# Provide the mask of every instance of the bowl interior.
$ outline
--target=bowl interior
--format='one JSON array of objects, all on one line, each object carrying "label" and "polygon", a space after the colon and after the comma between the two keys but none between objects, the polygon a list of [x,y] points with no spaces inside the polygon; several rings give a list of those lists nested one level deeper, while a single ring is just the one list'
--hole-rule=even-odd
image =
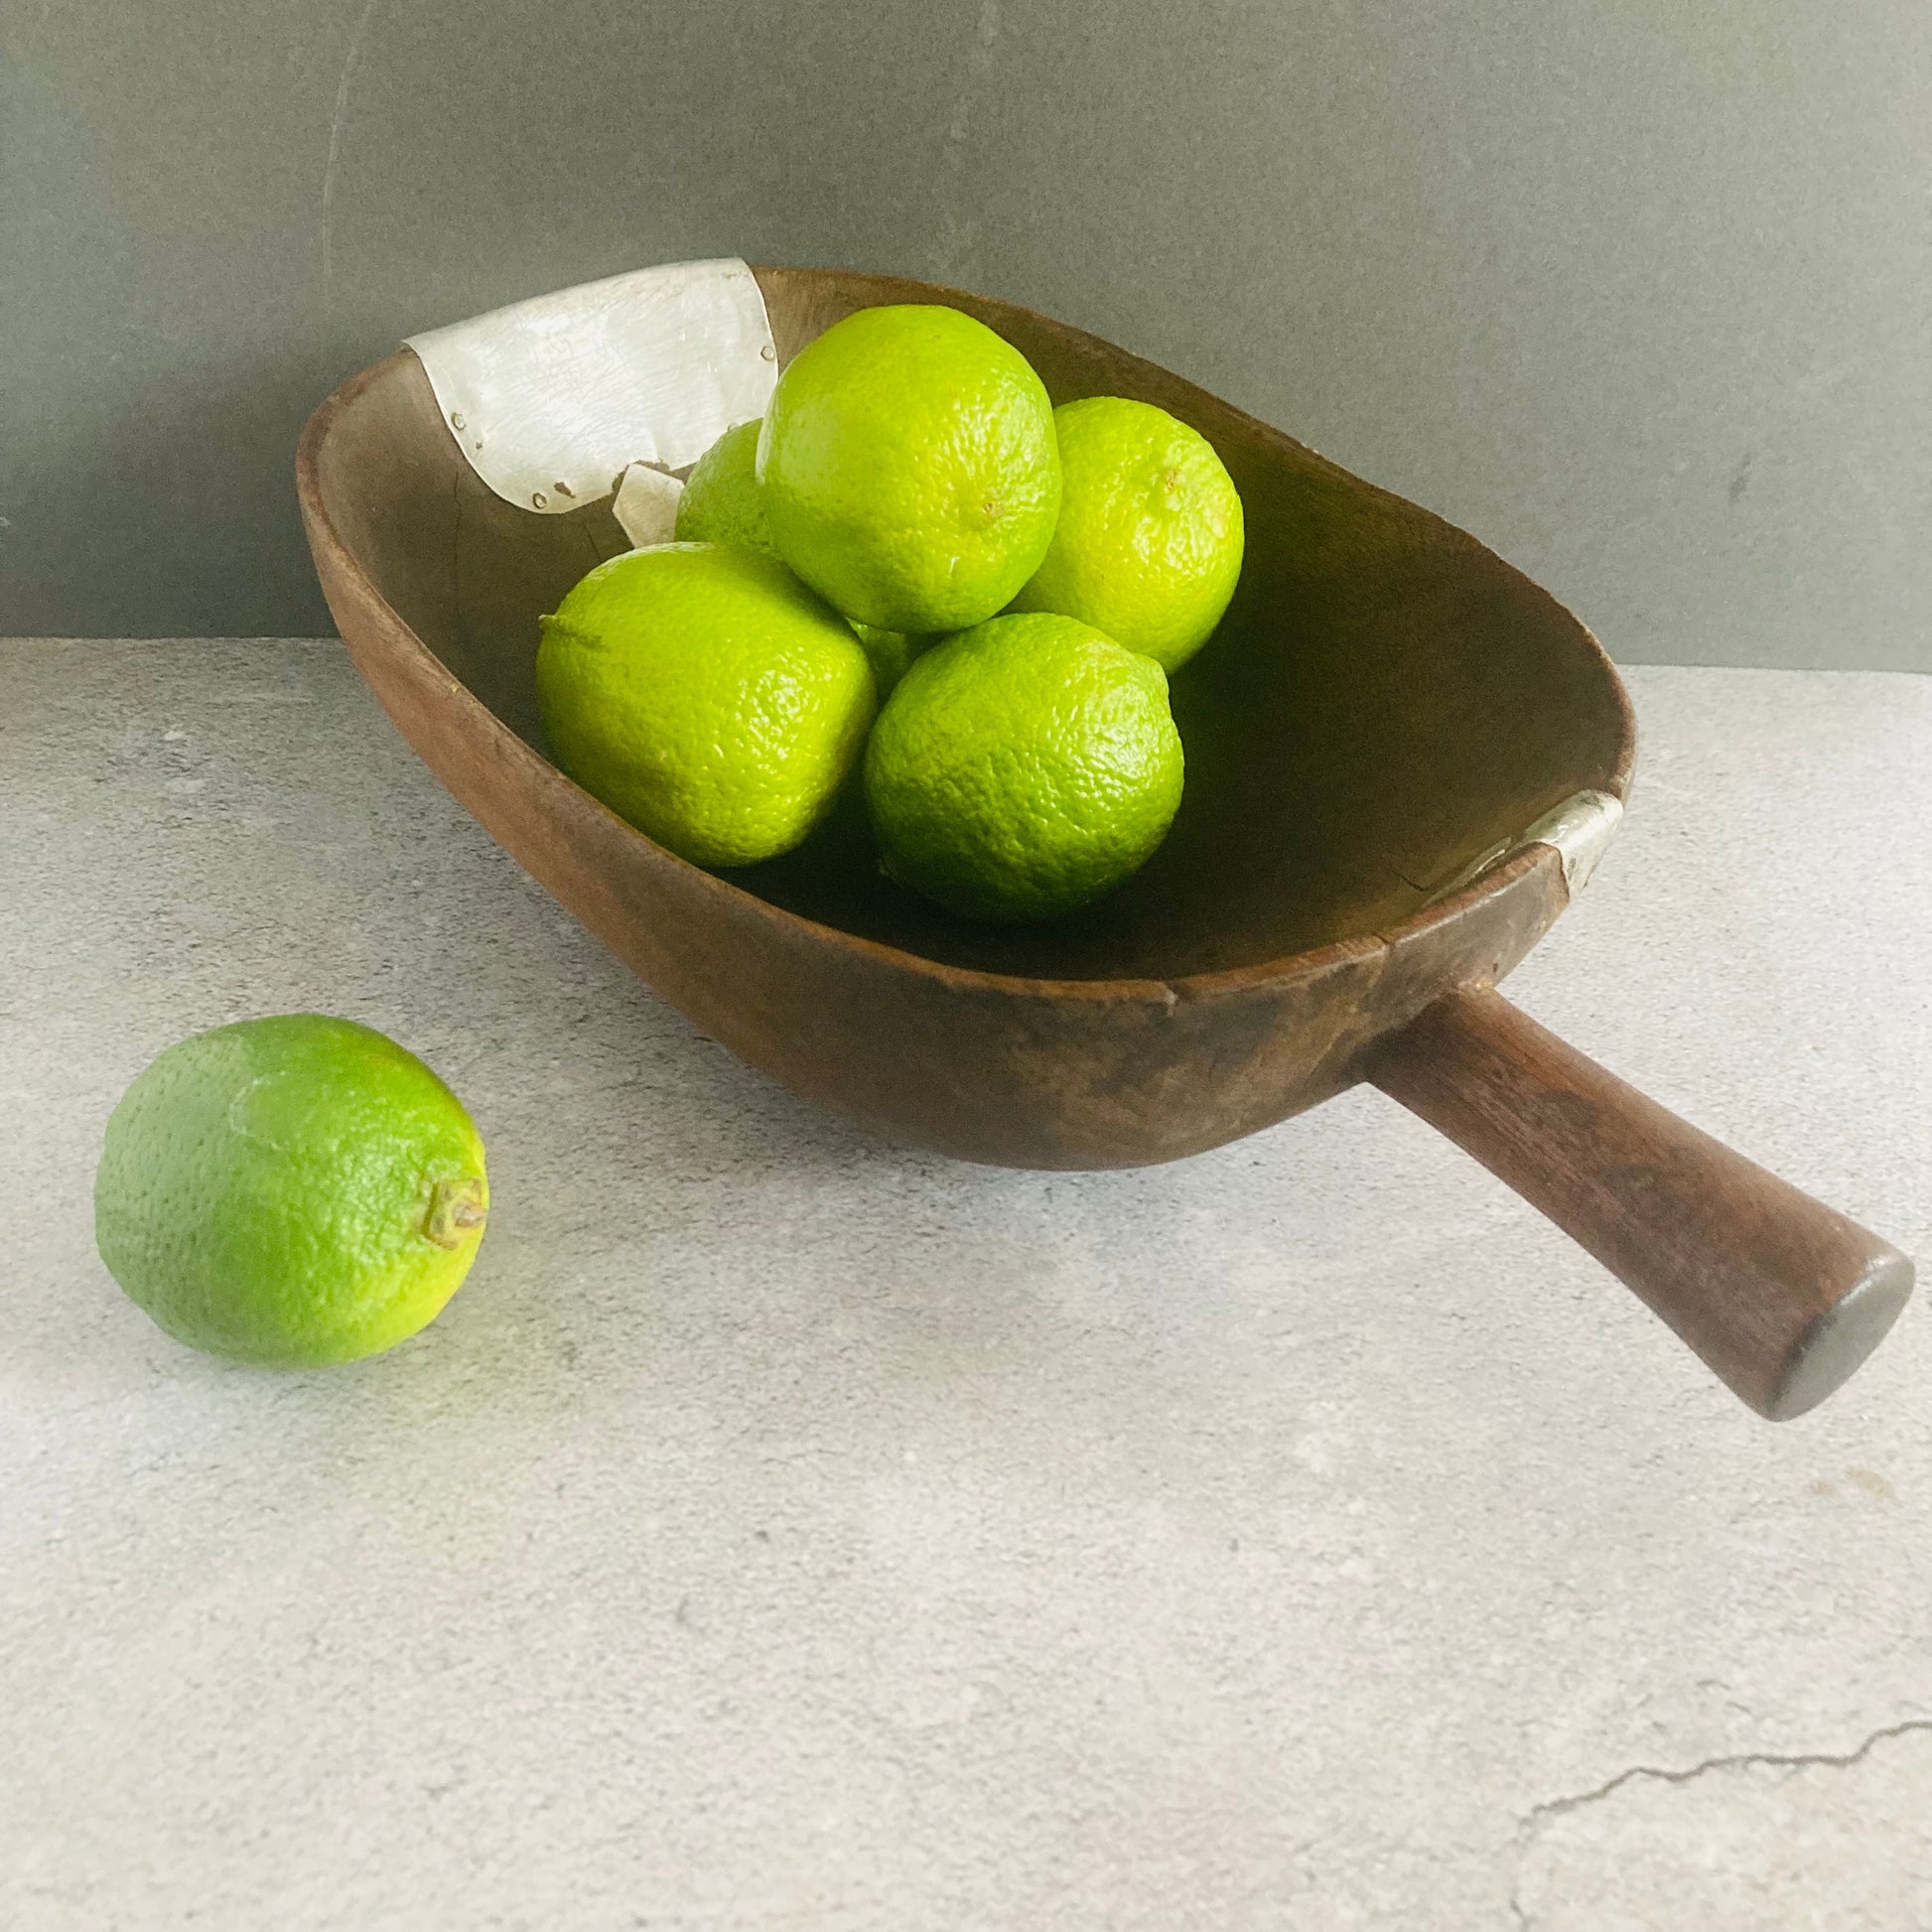
[{"label": "bowl interior", "polygon": [[[728,875],[742,889],[809,918],[942,962],[1036,978],[1170,978],[1261,964],[1389,929],[1570,793],[1588,786],[1622,795],[1632,749],[1627,709],[1615,675],[1586,630],[1546,594],[1467,536],[1154,365],[1027,310],[889,278],[779,268],[759,271],[781,362],[846,312],[880,302],[945,299],[976,314],[1030,356],[1056,403],[1091,393],[1142,396],[1192,423],[1216,446],[1244,499],[1247,556],[1237,595],[1214,638],[1173,679],[1172,700],[1188,760],[1184,800],[1168,840],[1142,873],[1098,908],[1047,925],[1000,930],[951,919],[880,875],[857,794],[794,855]],[[319,479],[336,529],[380,594],[457,677],[534,749],[546,749],[533,695],[537,621],[593,564],[626,547],[607,501],[564,516],[537,515],[496,498],[463,460],[415,357],[400,353],[355,388],[319,455]]]}]

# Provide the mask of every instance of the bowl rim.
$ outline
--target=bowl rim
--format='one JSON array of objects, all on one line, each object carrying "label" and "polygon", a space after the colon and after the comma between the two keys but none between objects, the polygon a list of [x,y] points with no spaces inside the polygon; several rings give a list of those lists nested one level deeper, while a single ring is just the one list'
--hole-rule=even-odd
[{"label": "bowl rim", "polygon": [[[477,719],[509,758],[531,761],[544,780],[564,784],[641,847],[653,863],[678,869],[701,891],[719,896],[770,925],[842,947],[895,971],[923,977],[953,992],[1171,1007],[1183,1000],[1212,1000],[1319,976],[1355,958],[1371,957],[1452,921],[1472,906],[1505,892],[1540,866],[1562,864],[1555,846],[1521,841],[1453,891],[1424,903],[1391,924],[1252,964],[1173,977],[1051,978],[953,965],[793,912],[669,851],[604,805],[506,724],[428,645],[381,594],[338,529],[325,500],[320,471],[322,452],[337,422],[368,388],[419,357],[405,345],[349,375],[318,404],[303,427],[296,453],[296,491],[313,553],[326,547],[333,567],[347,576],[416,658],[416,665]],[[1276,427],[1175,376],[1262,441],[1295,452],[1440,527],[1507,572],[1572,625],[1596,659],[1618,708],[1618,756],[1606,789],[1621,800],[1627,792],[1635,751],[1634,719],[1626,688],[1599,640],[1565,605],[1474,537],[1429,509],[1348,472]],[[1059,330],[1073,327],[1019,305],[922,282],[917,287],[999,307]]]}]

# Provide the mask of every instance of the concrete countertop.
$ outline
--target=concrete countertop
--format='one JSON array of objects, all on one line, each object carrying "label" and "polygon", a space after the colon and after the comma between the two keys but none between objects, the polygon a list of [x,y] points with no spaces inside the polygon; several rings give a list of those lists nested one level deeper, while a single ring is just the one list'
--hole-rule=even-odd
[{"label": "concrete countertop", "polygon": [[[412,759],[331,641],[0,645],[0,1247],[6,1320],[0,1350],[0,1923],[13,1932],[1085,1932],[1923,1929],[1932,1907],[1932,1318],[1916,1307],[1859,1379],[1813,1417],[1776,1429],[1749,1416],[1608,1276],[1444,1141],[1365,1089],[1248,1142],[1160,1171],[1070,1177],[979,1170],[883,1146],[747,1071],[636,984],[504,857]],[[1633,671],[1643,756],[1628,825],[1587,894],[1509,985],[1525,1008],[1658,1097],[1922,1257],[1932,1256],[1932,684],[1897,675]],[[88,1194],[104,1117],[131,1076],[176,1037],[241,1016],[319,1007],[371,1023],[422,1054],[465,1096],[488,1143],[495,1212],[476,1272],[442,1319],[390,1357],[282,1377],[207,1361],[169,1341],[121,1297],[93,1255]]]}]

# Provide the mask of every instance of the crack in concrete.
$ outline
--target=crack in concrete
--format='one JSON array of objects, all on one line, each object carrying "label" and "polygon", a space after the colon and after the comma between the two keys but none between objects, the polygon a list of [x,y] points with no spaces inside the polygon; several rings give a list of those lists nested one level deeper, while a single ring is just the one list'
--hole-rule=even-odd
[{"label": "crack in concrete", "polygon": [[1907,1720],[1873,1731],[1852,1750],[1844,1753],[1792,1753],[1750,1752],[1717,1756],[1682,1769],[1638,1765],[1622,1771],[1592,1790],[1535,1805],[1523,1821],[1521,1837],[1532,1836],[1548,1818],[1565,1815],[1599,1802],[1633,1780],[1648,1779],[1681,1786],[1714,1771],[1761,1766],[1801,1769],[1813,1767],[1847,1768],[1863,1761],[1876,1744],[1915,1731],[1932,1731],[1932,1719]]},{"label": "crack in concrete", "polygon": [[1629,1767],[1589,1790],[1539,1803],[1520,1819],[1516,1836],[1519,1849],[1518,1870],[1506,1902],[1518,1932],[1530,1932],[1532,1920],[1522,1901],[1522,1864],[1535,1838],[1550,1820],[1597,1805],[1628,1784],[1643,1780],[1686,1786],[1712,1772],[1759,1767],[1782,1768],[1793,1772],[1810,1768],[1847,1769],[1863,1761],[1878,1744],[1914,1732],[1932,1733],[1932,1718],[1906,1720],[1875,1729],[1848,1752],[1746,1752],[1714,1756],[1681,1769],[1643,1765]]}]

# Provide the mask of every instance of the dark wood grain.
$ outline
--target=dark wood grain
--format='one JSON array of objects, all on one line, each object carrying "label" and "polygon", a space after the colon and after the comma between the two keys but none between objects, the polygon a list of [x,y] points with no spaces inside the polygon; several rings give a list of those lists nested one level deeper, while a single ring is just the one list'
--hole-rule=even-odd
[{"label": "dark wood grain", "polygon": [[1436,1003],[1377,1053],[1370,1073],[1376,1084],[1461,1147],[1589,1251],[1652,1308],[1746,1403],[1773,1420],[1802,1414],[1840,1385],[1881,1339],[1911,1292],[1913,1268],[1891,1245],[1661,1107],[1527,1017],[1491,989],[1463,989]]}]

